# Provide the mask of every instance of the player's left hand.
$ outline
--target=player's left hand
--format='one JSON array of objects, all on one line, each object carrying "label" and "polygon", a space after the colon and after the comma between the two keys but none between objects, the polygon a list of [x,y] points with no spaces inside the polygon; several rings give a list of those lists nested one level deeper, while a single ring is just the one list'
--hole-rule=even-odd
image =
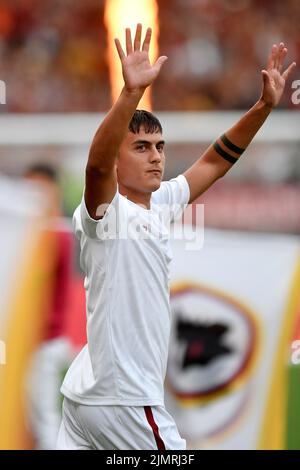
[{"label": "player's left hand", "polygon": [[287,69],[283,73],[282,70],[284,61],[287,54],[287,49],[282,41],[279,45],[274,44],[270,55],[268,61],[267,70],[262,70],[263,82],[263,87],[262,92],[261,99],[265,104],[271,108],[273,108],[277,106],[280,100],[284,90],[286,82],[290,74],[296,66],[295,62],[291,63]]}]

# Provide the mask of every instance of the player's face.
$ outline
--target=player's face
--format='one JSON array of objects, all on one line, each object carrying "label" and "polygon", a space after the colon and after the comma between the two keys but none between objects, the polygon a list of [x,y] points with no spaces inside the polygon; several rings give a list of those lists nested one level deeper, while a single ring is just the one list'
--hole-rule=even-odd
[{"label": "player's face", "polygon": [[164,147],[164,141],[161,133],[146,133],[142,127],[137,135],[129,131],[121,144],[117,163],[118,183],[134,191],[146,193],[155,191],[159,188],[163,175],[165,162]]}]

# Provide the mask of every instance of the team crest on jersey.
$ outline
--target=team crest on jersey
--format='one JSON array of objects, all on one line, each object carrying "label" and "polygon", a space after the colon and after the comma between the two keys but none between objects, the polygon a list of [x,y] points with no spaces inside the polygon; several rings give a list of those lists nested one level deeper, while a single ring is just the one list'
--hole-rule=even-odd
[{"label": "team crest on jersey", "polygon": [[[258,342],[259,331],[255,315],[245,306],[236,300],[221,292],[199,285],[186,283],[171,289],[171,306],[173,314],[166,385],[168,393],[172,397],[174,406],[178,408],[187,407],[192,408],[194,418],[199,413],[199,424],[201,428],[201,415],[206,414],[205,423],[210,422],[207,431],[206,436],[214,434],[228,425],[240,414],[250,395],[248,384],[258,351]],[[223,405],[222,412],[216,412],[222,400]]]}]

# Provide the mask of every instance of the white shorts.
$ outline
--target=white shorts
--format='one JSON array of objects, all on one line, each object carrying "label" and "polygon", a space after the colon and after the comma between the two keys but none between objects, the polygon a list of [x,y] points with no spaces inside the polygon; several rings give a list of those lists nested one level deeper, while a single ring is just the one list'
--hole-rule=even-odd
[{"label": "white shorts", "polygon": [[59,431],[57,445],[58,450],[129,450],[186,450],[186,441],[180,437],[174,421],[163,406],[140,406],[136,407],[120,406],[90,406],[79,404],[64,397],[62,422]]},{"label": "white shorts", "polygon": [[35,448],[41,450],[50,450],[55,449],[59,427],[61,422],[61,396],[59,391],[61,385],[62,375],[69,366],[74,356],[69,338],[61,337],[50,339],[41,343],[33,354],[28,368],[25,386],[27,405],[28,420],[35,440]]}]

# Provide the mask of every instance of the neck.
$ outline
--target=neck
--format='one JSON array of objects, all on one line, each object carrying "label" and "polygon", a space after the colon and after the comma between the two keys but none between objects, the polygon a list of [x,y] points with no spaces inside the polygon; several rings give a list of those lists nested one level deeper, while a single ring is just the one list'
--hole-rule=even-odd
[{"label": "neck", "polygon": [[119,185],[119,192],[124,196],[128,198],[128,199],[136,204],[140,205],[147,209],[150,209],[150,201],[152,193],[150,192],[141,192],[131,189],[120,184]]}]

